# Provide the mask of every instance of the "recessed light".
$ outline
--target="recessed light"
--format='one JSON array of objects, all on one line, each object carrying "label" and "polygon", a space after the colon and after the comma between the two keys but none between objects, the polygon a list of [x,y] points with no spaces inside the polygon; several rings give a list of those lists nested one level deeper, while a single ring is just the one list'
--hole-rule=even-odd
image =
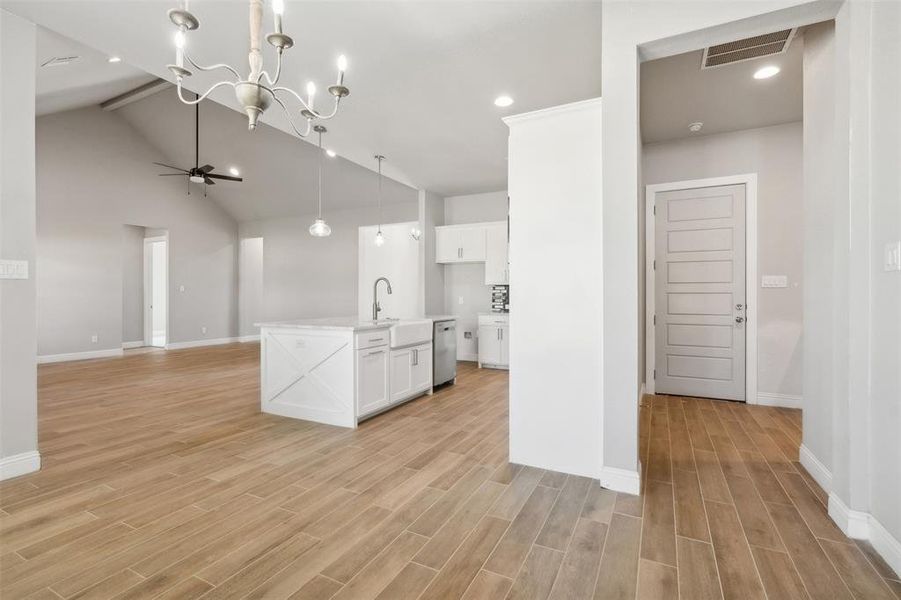
[{"label": "recessed light", "polygon": [[509,96],[503,95],[498,97],[494,100],[494,104],[499,107],[510,107],[513,103],[513,99]]},{"label": "recessed light", "polygon": [[331,149],[328,149],[327,148],[326,153],[329,157],[333,158],[336,156],[336,152],[335,151]]},{"label": "recessed light", "polygon": [[236,167],[230,167],[229,169],[229,173],[233,176],[239,176],[240,172],[239,171]]},{"label": "recessed light", "polygon": [[694,123],[690,123],[688,127],[691,132],[698,132],[701,130],[703,126],[703,122],[692,122]]},{"label": "recessed light", "polygon": [[108,58],[108,62],[111,63],[117,63],[121,62],[121,58],[117,56],[111,56]]},{"label": "recessed light", "polygon": [[781,72],[779,67],[770,65],[761,68],[754,73],[753,77],[756,79],[766,79],[771,77]]}]

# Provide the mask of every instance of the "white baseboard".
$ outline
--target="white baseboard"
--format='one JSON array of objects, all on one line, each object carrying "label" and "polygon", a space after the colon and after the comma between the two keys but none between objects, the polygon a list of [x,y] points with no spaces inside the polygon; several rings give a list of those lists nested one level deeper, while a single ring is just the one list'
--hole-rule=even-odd
[{"label": "white baseboard", "polygon": [[48,355],[39,355],[37,358],[37,364],[84,360],[102,358],[120,357],[124,355],[122,348],[110,349]]},{"label": "white baseboard", "polygon": [[41,458],[38,450],[14,455],[8,457],[0,458],[0,481],[38,471],[41,466]]},{"label": "white baseboard", "polygon": [[458,353],[457,357],[457,361],[461,361],[478,362],[478,354]]},{"label": "white baseboard", "polygon": [[869,540],[873,547],[892,569],[897,573],[901,573],[901,542],[890,534],[879,521],[870,515],[869,522]]},{"label": "white baseboard", "polygon": [[863,511],[851,510],[836,494],[830,494],[828,504],[828,514],[847,537],[857,539],[868,540],[877,552],[896,573],[901,572],[901,542],[892,536],[872,514]]},{"label": "white baseboard", "polygon": [[122,342],[122,349],[132,349],[146,346],[143,340],[137,340],[135,341]]},{"label": "white baseboard", "polygon": [[640,386],[639,394],[638,399],[639,406],[641,406],[643,402],[643,399],[646,394],[648,394],[647,387],[645,382],[642,382]]},{"label": "white baseboard", "polygon": [[602,467],[600,475],[600,485],[604,488],[619,492],[635,495],[640,494],[640,484],[641,480],[640,471],[641,468],[639,463],[639,471],[634,471],[612,467]]},{"label": "white baseboard", "polygon": [[800,463],[820,486],[828,493],[832,491],[832,476],[831,472],[806,446],[802,444],[799,450]]},{"label": "white baseboard", "polygon": [[226,337],[228,338],[205,339],[181,342],[170,343],[166,345],[166,350],[183,349],[226,344],[242,341],[237,337]]},{"label": "white baseboard", "polygon": [[258,333],[257,335],[253,335],[239,336],[238,341],[243,343],[250,342],[255,342],[260,341],[261,337]]},{"label": "white baseboard", "polygon": [[798,409],[802,409],[803,396],[763,392],[757,392],[757,404],[767,406],[771,406]]}]

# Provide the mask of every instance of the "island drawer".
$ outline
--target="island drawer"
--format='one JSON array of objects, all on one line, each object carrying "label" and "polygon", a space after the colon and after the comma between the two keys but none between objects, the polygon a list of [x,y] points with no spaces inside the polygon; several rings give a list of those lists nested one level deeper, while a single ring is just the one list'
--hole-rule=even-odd
[{"label": "island drawer", "polygon": [[362,349],[379,346],[386,345],[389,343],[389,333],[388,329],[384,329],[380,330],[356,333],[355,348]]}]

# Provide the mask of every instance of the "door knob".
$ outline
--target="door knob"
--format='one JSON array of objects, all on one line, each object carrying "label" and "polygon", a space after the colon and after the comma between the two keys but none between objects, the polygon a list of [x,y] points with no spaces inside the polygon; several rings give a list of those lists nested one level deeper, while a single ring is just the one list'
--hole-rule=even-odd
[{"label": "door knob", "polygon": [[736,304],[735,308],[740,311],[741,310],[743,309],[743,304]]},{"label": "door knob", "polygon": [[737,316],[736,318],[735,316],[735,322],[740,324],[744,322],[745,318],[741,316]]}]

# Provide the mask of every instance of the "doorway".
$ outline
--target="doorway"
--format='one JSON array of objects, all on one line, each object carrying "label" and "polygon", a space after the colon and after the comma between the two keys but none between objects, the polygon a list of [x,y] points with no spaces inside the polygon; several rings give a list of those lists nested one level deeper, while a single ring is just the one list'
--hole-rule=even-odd
[{"label": "doorway", "polygon": [[144,238],[144,345],[165,348],[168,340],[168,240],[166,235]]},{"label": "doorway", "polygon": [[648,391],[653,393],[755,402],[757,381],[756,350],[756,252],[756,174],[647,185],[647,297],[646,355]]}]

